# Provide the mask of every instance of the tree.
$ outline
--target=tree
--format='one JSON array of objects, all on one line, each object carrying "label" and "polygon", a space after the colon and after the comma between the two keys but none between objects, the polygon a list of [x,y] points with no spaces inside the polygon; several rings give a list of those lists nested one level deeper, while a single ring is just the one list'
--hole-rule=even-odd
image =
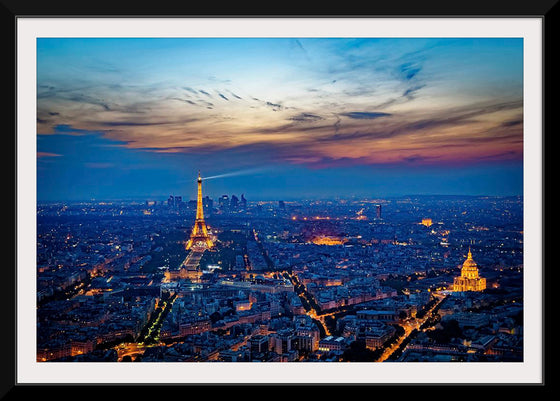
[{"label": "tree", "polygon": [[221,314],[220,313],[216,311],[209,316],[212,323],[215,323],[223,318]]},{"label": "tree", "polygon": [[427,332],[427,335],[437,343],[441,344],[445,344],[450,342],[452,338],[461,338],[463,335],[462,331],[457,321],[453,319],[441,322],[442,328],[433,330]]},{"label": "tree", "polygon": [[373,362],[377,360],[381,354],[382,351],[380,349],[373,351],[367,348],[364,341],[358,340],[351,343],[349,347],[343,352],[342,357],[342,361],[353,362]]}]

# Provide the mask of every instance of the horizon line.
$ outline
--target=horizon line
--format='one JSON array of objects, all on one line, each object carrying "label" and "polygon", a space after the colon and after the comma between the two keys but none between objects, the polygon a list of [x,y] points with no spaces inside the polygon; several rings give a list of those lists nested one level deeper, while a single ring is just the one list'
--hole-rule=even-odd
[{"label": "horizon line", "polygon": [[[523,194],[498,195],[484,194],[404,194],[402,195],[395,195],[373,196],[369,197],[363,196],[348,196],[344,197],[340,196],[332,197],[299,197],[277,198],[263,198],[247,199],[248,202],[256,202],[260,201],[264,202],[279,201],[316,201],[349,200],[372,200],[402,198],[425,197],[448,197],[483,198],[524,198]],[[184,198],[183,195],[168,194],[166,199],[166,195],[151,196],[137,196],[114,198],[66,199],[37,200],[36,204],[43,203],[53,203],[74,202],[78,203],[91,202],[128,202],[139,201],[143,202],[148,201],[167,200],[169,196],[180,196]]]}]

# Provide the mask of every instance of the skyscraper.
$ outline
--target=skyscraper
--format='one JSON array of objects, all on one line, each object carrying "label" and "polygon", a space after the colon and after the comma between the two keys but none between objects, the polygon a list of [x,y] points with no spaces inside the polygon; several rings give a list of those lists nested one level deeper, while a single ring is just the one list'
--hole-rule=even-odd
[{"label": "skyscraper", "polygon": [[232,211],[233,211],[237,210],[239,202],[239,200],[236,195],[232,195],[231,198],[230,203],[230,207]]},{"label": "skyscraper", "polygon": [[229,196],[227,195],[222,195],[219,199],[219,206],[220,210],[228,210],[230,205]]}]

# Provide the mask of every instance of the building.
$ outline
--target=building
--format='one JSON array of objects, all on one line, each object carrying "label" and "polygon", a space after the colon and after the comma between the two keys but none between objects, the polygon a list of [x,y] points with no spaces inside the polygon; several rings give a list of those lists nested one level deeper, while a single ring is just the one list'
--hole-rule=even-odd
[{"label": "building", "polygon": [[254,335],[249,341],[250,352],[253,354],[261,354],[267,352],[269,347],[269,337],[265,335],[259,335],[261,334],[257,335]]},{"label": "building", "polygon": [[472,291],[482,291],[486,289],[486,279],[479,276],[477,264],[473,259],[472,254],[469,247],[468,255],[462,266],[461,272],[461,276],[454,278],[453,291],[457,292]]},{"label": "building", "polygon": [[221,210],[225,210],[229,209],[230,203],[229,196],[227,195],[222,195],[219,199],[219,207]]},{"label": "building", "polygon": [[328,352],[333,352],[331,351],[339,352],[344,350],[346,346],[346,342],[344,337],[327,336],[319,342],[318,349],[319,351]]},{"label": "building", "polygon": [[238,209],[239,204],[239,200],[236,195],[232,195],[230,202],[230,207],[232,211],[234,211]]},{"label": "building", "polygon": [[367,326],[365,333],[365,338],[366,348],[373,350],[383,346],[383,344],[396,332],[395,328],[389,325],[377,325],[375,326]]},{"label": "building", "polygon": [[398,319],[398,315],[396,311],[392,310],[361,310],[357,312],[357,318],[363,320],[367,321],[372,320],[389,323],[395,323]]},{"label": "building", "polygon": [[284,329],[286,330],[281,330],[276,333],[272,334],[273,342],[273,351],[280,355],[287,353],[292,350],[292,342],[295,338],[293,334],[290,329]]},{"label": "building", "polygon": [[427,227],[430,227],[433,223],[431,218],[423,218],[421,224]]}]

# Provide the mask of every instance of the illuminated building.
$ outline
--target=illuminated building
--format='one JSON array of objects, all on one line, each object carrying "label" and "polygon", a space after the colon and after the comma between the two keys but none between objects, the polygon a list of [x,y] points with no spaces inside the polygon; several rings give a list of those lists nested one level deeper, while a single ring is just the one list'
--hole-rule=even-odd
[{"label": "illuminated building", "polygon": [[317,236],[319,237],[314,237],[311,242],[317,245],[342,245],[346,242],[344,240],[336,237],[324,236]]},{"label": "illuminated building", "polygon": [[486,279],[479,276],[476,262],[473,260],[472,255],[470,248],[469,249],[468,255],[462,266],[461,272],[461,276],[454,279],[453,287],[453,291],[457,292],[470,291],[482,291],[486,289]]},{"label": "illuminated building", "polygon": [[206,225],[204,219],[202,195],[202,191],[201,187],[202,183],[202,179],[199,172],[197,183],[198,181],[197,206],[195,224],[191,233],[190,238],[186,245],[186,250],[190,249],[194,247],[200,250],[208,249],[213,247],[213,243],[208,234]]},{"label": "illuminated building", "polygon": [[427,227],[430,227],[433,223],[432,224],[432,219],[430,218],[426,218],[422,219],[422,220],[421,224]]}]

